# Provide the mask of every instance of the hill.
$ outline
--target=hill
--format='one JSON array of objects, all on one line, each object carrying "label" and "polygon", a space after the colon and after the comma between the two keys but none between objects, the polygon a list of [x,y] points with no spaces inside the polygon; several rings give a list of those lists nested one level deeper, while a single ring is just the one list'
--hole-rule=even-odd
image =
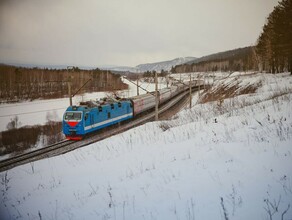
[{"label": "hill", "polygon": [[195,57],[179,57],[181,58],[176,58],[172,60],[158,62],[152,63],[140,64],[134,67],[121,66],[107,67],[100,67],[101,69],[106,70],[110,70],[114,72],[126,72],[139,73],[143,73],[148,71],[152,72],[151,71],[161,72],[161,70],[168,71],[170,71],[172,67],[177,65],[192,61],[196,59]]},{"label": "hill", "polygon": [[245,48],[240,48],[232,50],[217,53],[202,57],[174,67],[171,71],[175,73],[184,72],[198,72],[219,71],[217,70],[226,71],[238,71],[253,70],[257,68],[256,58],[254,50],[254,47],[243,47]]},{"label": "hill", "polygon": [[167,71],[171,70],[172,67],[178,65],[192,61],[197,59],[194,57],[182,57],[171,60],[159,62],[154,63],[142,64],[136,66],[136,68],[138,68],[140,72],[153,71],[161,72],[161,70]]}]

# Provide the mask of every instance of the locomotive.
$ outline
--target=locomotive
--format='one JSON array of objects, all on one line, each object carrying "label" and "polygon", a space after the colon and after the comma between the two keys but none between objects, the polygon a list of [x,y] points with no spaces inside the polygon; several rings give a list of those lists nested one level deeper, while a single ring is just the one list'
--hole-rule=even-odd
[{"label": "locomotive", "polygon": [[[155,107],[155,93],[148,93],[141,95],[137,96],[127,99],[104,99],[97,101],[93,101],[81,102],[79,106],[69,106],[65,112],[63,118],[63,132],[68,140],[80,140],[86,135],[95,131],[132,118],[142,113]],[[189,86],[179,83],[170,87],[158,90],[159,105],[163,103],[189,88]],[[193,87],[197,85],[194,80],[191,86]]]},{"label": "locomotive", "polygon": [[87,134],[92,132],[122,121],[127,120],[133,117],[133,107],[132,103],[128,100],[125,100],[117,102],[94,102],[96,101],[81,102],[79,106],[69,106],[64,114],[63,121],[63,132],[68,140],[80,140]]}]

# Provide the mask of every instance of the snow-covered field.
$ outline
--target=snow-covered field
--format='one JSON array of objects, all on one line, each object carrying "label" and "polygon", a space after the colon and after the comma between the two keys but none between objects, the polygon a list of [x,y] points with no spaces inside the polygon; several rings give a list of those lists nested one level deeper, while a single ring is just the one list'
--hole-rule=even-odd
[{"label": "snow-covered field", "polygon": [[[180,112],[170,121],[151,122],[110,138],[66,154],[20,166],[1,173],[1,184],[0,219],[134,219],[288,219],[292,219],[292,171],[292,76],[288,74],[257,74],[248,76],[235,73],[236,79],[243,87],[250,83],[261,82],[261,87],[253,94],[241,95],[231,99],[225,99],[221,106],[214,102],[193,105],[193,109],[186,109]],[[235,78],[226,78],[226,85],[234,83]],[[214,82],[214,86],[222,86],[223,80]],[[199,99],[195,95],[193,104]]]}]

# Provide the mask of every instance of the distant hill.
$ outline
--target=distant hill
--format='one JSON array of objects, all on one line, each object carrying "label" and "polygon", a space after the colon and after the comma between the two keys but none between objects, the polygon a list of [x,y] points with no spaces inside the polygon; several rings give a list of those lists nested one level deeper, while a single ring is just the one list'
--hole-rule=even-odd
[{"label": "distant hill", "polygon": [[197,58],[193,57],[182,57],[171,60],[158,62],[152,63],[140,64],[135,67],[120,66],[104,67],[99,67],[100,69],[122,72],[142,73],[148,71],[154,71],[161,72],[161,70],[168,71],[170,71],[172,67],[176,66],[177,65],[192,61],[193,61]]},{"label": "distant hill", "polygon": [[153,63],[141,64],[135,67],[137,68],[141,71],[140,72],[152,71],[156,71],[160,72],[162,70],[168,71],[172,69],[171,68],[177,65],[178,65],[192,61],[196,60],[196,58],[194,57],[182,57],[171,60]]},{"label": "distant hill", "polygon": [[110,71],[119,73],[128,72],[135,73],[140,71],[138,69],[134,67],[124,66],[100,66],[97,68],[104,70],[110,70]]},{"label": "distant hill", "polygon": [[251,52],[252,47],[243,47],[245,48],[240,48],[226,51],[222,52],[215,53],[210,55],[204,56],[193,61],[190,61],[185,64],[195,64],[200,63],[206,61],[213,61],[223,59],[228,59],[233,57],[237,57],[245,54]]},{"label": "distant hill", "polygon": [[245,48],[240,48],[232,50],[217,53],[206,56],[187,62],[183,64],[177,65],[172,69],[172,72],[195,72],[218,71],[239,71],[252,70],[257,69],[257,64],[254,49],[254,47],[243,47]]}]

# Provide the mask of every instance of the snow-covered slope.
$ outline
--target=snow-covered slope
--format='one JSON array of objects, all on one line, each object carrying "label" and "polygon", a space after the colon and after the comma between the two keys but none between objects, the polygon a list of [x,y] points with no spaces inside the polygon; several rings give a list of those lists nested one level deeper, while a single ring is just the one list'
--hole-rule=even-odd
[{"label": "snow-covered slope", "polygon": [[139,69],[135,67],[123,66],[102,66],[98,68],[100,68],[100,69],[113,71],[124,72],[130,72],[134,73],[139,72]]},{"label": "snow-covered slope", "polygon": [[[243,87],[256,82],[258,86],[256,93],[241,95],[226,100],[220,105],[216,102],[210,102],[194,105],[192,109],[185,109],[169,121],[149,123],[102,141],[60,156],[31,163],[0,173],[1,183],[0,219],[173,219],[292,219],[292,213],[292,91],[292,77],[288,74],[238,74],[231,79],[214,81],[215,92],[221,87],[236,84],[235,80]],[[198,102],[198,95],[193,98],[193,103]]]},{"label": "snow-covered slope", "polygon": [[174,66],[188,62],[197,59],[194,57],[181,57],[172,60],[159,62],[153,63],[142,64],[138,65],[135,67],[127,67],[123,66],[119,67],[120,66],[112,67],[99,67],[102,69],[106,69],[114,71],[120,71],[125,72],[127,71],[137,73],[142,73],[148,71],[155,71],[159,72],[162,70],[168,71]]},{"label": "snow-covered slope", "polygon": [[152,71],[156,71],[160,72],[162,70],[168,71],[172,69],[171,68],[177,65],[185,63],[197,59],[194,57],[182,57],[171,60],[160,62],[144,64],[141,64],[135,67],[138,68],[141,72]]}]

